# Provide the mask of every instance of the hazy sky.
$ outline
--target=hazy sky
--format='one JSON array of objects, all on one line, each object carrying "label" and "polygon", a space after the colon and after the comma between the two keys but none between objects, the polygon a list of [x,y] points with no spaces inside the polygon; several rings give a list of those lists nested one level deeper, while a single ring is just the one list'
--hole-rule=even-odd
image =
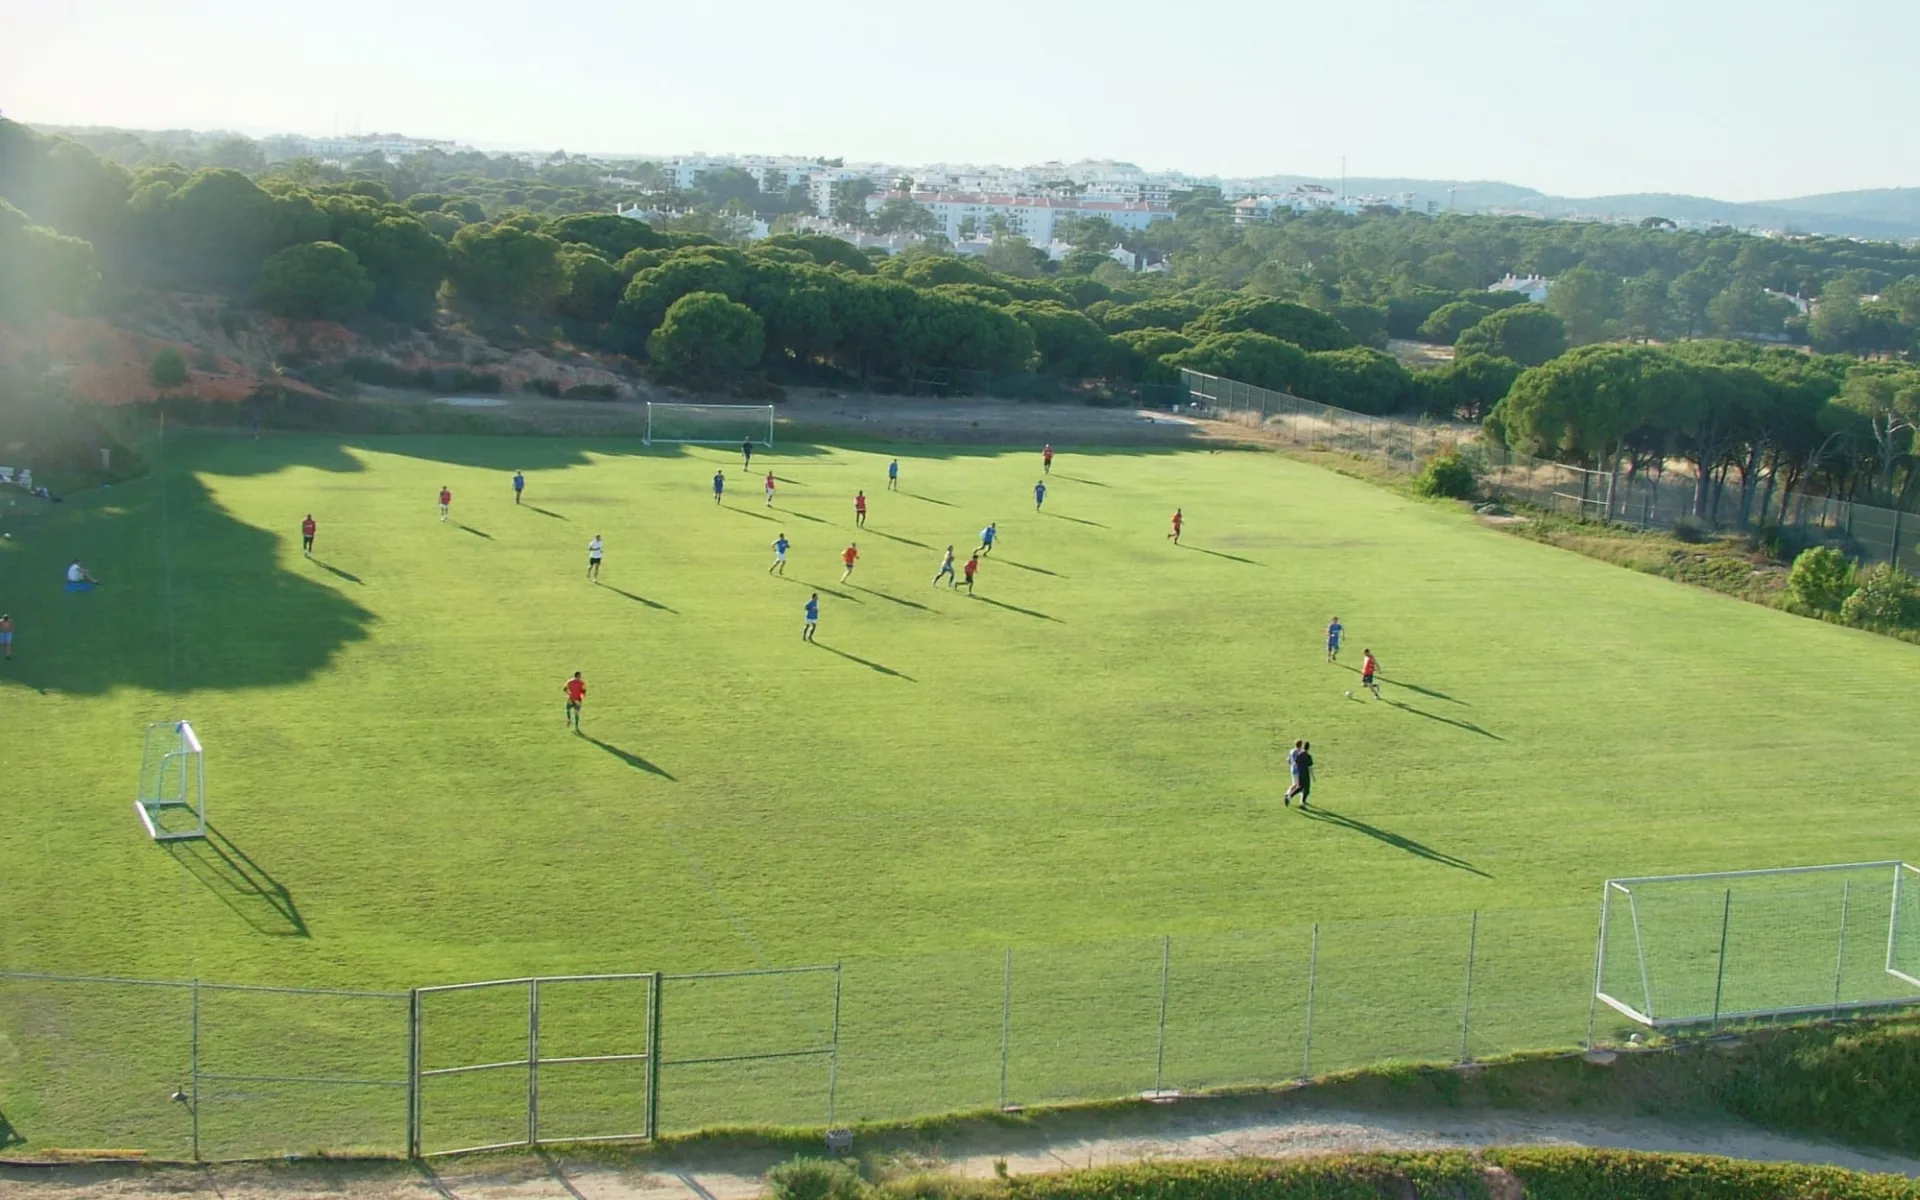
[{"label": "hazy sky", "polygon": [[1920,40],[1917,0],[1214,0],[977,0],[963,4],[837,0],[579,0],[543,5],[486,0],[332,0],[324,4],[239,0],[0,0],[0,112],[44,123],[328,133],[337,127],[449,138],[482,145],[598,151],[793,153],[903,162],[1032,162],[1104,156],[1207,174],[1336,173],[1343,154],[1353,175],[1505,180],[1568,195],[1670,190],[1744,201],[1854,188],[1920,185],[1913,48]]}]

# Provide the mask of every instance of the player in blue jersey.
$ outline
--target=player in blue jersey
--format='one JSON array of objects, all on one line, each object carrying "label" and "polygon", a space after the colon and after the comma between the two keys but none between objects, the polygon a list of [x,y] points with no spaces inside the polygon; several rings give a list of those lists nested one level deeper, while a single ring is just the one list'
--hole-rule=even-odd
[{"label": "player in blue jersey", "polygon": [[725,484],[724,473],[717,470],[713,477],[712,484],[712,491],[714,500],[717,505],[721,503]]},{"label": "player in blue jersey", "polygon": [[1034,494],[1036,513],[1040,510],[1046,496],[1047,490],[1044,481],[1037,481],[1034,487]]},{"label": "player in blue jersey", "polygon": [[1343,627],[1337,615],[1331,619],[1326,631],[1326,647],[1327,661],[1331,663],[1337,661],[1343,633]]},{"label": "player in blue jersey", "polygon": [[812,593],[805,606],[805,616],[803,630],[803,641],[811,642],[815,640],[815,635],[819,613],[819,599],[817,593]]},{"label": "player in blue jersey", "polygon": [[786,563],[786,556],[790,543],[783,531],[771,544],[776,556],[774,562],[770,565],[768,573],[784,576],[784,570]]},{"label": "player in blue jersey", "polygon": [[897,457],[890,462],[888,469],[888,490],[898,490],[899,465]]},{"label": "player in blue jersey", "polygon": [[525,486],[524,474],[517,469],[512,479],[512,485],[516,506],[522,502],[522,496]]},{"label": "player in blue jersey", "polygon": [[981,544],[974,552],[974,556],[989,553],[993,546],[997,536],[997,528],[995,524],[991,523],[981,531]]}]

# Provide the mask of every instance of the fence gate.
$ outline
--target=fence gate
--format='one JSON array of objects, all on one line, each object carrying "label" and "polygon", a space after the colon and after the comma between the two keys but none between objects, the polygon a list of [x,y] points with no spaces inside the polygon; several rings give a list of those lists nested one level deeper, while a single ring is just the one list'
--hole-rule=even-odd
[{"label": "fence gate", "polygon": [[418,1156],[565,1142],[646,1138],[656,1133],[659,974],[658,973],[523,978],[422,988],[413,992],[411,1151]]}]

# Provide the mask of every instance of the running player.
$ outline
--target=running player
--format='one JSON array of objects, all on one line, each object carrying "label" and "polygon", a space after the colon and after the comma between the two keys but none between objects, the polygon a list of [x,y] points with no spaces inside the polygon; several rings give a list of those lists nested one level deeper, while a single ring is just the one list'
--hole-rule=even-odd
[{"label": "running player", "polygon": [[310,558],[317,530],[317,525],[312,515],[308,514],[304,519],[301,527],[303,550],[303,555]]},{"label": "running player", "polygon": [[1304,753],[1304,742],[1296,739],[1287,755],[1287,763],[1290,780],[1290,785],[1283,797],[1283,806],[1290,806],[1292,798],[1301,792],[1300,760]]},{"label": "running player", "polygon": [[979,552],[976,551],[965,564],[963,569],[964,581],[970,596],[972,595],[976,576],[980,566],[979,557]]},{"label": "running player", "polygon": [[1171,531],[1167,536],[1178,546],[1184,522],[1183,510],[1177,508],[1171,519]]},{"label": "running player", "polygon": [[898,490],[899,465],[897,457],[890,462],[888,469],[888,490]]},{"label": "running player", "polygon": [[990,552],[997,536],[997,528],[995,524],[991,523],[982,530],[981,537],[981,543],[974,553],[975,557]]},{"label": "running player", "polygon": [[444,523],[449,516],[452,494],[449,488],[443,484],[438,496],[439,510],[439,519]]},{"label": "running player", "polygon": [[587,570],[587,577],[591,580],[597,581],[600,573],[603,553],[603,538],[597,533],[591,540],[588,547],[589,555],[589,564]]},{"label": "running player", "polygon": [[9,615],[0,612],[0,654],[9,661],[13,656],[12,652],[13,636],[13,624]]},{"label": "running player", "polygon": [[814,641],[819,615],[819,598],[817,592],[810,595],[804,609],[803,641],[810,642]]},{"label": "running player", "polygon": [[1040,511],[1042,505],[1043,505],[1047,490],[1044,481],[1037,481],[1034,487],[1034,495],[1036,512]]},{"label": "running player", "polygon": [[1373,693],[1378,700],[1382,697],[1376,680],[1376,676],[1379,670],[1379,664],[1370,649],[1363,648],[1362,677],[1362,685]]},{"label": "running player", "polygon": [[841,556],[844,564],[844,570],[840,581],[845,582],[854,570],[859,554],[856,543],[850,543],[848,547],[843,551]]},{"label": "running player", "polygon": [[517,468],[512,480],[512,486],[516,505],[521,504],[525,483],[524,474]]},{"label": "running player", "polygon": [[774,474],[770,471],[767,475],[764,482],[765,505],[770,508],[773,504],[776,488],[776,482]]},{"label": "running player", "polygon": [[771,544],[776,556],[774,562],[770,565],[768,573],[784,576],[784,570],[786,563],[786,557],[790,544],[783,531]]},{"label": "running player", "polygon": [[566,681],[564,689],[567,698],[565,714],[567,723],[576,733],[580,733],[580,717],[586,691],[586,686],[580,672],[576,671],[570,680]]},{"label": "running player", "polygon": [[933,586],[937,586],[942,577],[946,578],[951,589],[958,586],[955,576],[955,548],[950,544],[946,549],[938,571],[931,581]]},{"label": "running player", "polygon": [[858,491],[854,502],[856,526],[863,528],[867,514],[867,500],[863,491]]},{"label": "running player", "polygon": [[722,471],[717,470],[712,481],[712,495],[717,506],[721,503],[725,484],[724,475]]},{"label": "running player", "polygon": [[1326,631],[1326,647],[1327,661],[1331,663],[1336,662],[1341,645],[1344,629],[1337,615],[1332,617]]},{"label": "running player", "polygon": [[743,458],[743,470],[751,471],[751,459],[754,452],[754,445],[750,435],[744,438],[741,447]]},{"label": "running player", "polygon": [[1054,457],[1054,452],[1049,442],[1043,446],[1042,458],[1043,460],[1043,473],[1050,474],[1051,465]]}]

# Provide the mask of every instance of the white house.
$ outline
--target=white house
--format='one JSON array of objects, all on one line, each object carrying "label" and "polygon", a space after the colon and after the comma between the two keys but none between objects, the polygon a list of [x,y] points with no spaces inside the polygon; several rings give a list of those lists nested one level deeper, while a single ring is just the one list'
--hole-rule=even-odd
[{"label": "white house", "polygon": [[1500,281],[1488,287],[1487,291],[1494,293],[1509,292],[1524,294],[1531,303],[1545,303],[1551,287],[1551,281],[1540,275],[1515,276],[1509,273]]},{"label": "white house", "polygon": [[868,212],[873,212],[889,200],[907,198],[933,214],[938,230],[957,245],[963,241],[962,225],[970,222],[970,232],[987,232],[996,217],[1003,218],[1008,232],[1024,238],[1032,244],[1043,247],[1054,241],[1057,224],[1065,217],[1104,217],[1120,229],[1143,229],[1156,220],[1170,219],[1173,214],[1165,205],[1111,200],[1065,199],[1055,197],[914,191],[910,193],[894,192],[867,197]]}]

